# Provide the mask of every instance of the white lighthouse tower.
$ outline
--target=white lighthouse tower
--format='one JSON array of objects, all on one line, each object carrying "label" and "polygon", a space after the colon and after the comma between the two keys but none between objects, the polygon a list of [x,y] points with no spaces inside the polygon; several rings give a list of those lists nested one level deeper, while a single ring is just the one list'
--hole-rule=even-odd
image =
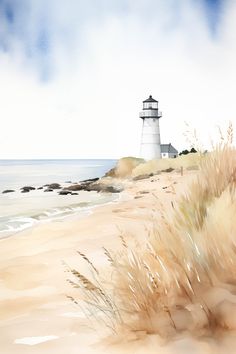
[{"label": "white lighthouse tower", "polygon": [[142,130],[141,145],[141,157],[147,160],[156,159],[161,158],[161,148],[160,135],[159,120],[162,116],[162,113],[158,109],[158,103],[150,94],[149,98],[143,101],[143,108],[142,113],[141,111],[139,115],[143,122]]}]

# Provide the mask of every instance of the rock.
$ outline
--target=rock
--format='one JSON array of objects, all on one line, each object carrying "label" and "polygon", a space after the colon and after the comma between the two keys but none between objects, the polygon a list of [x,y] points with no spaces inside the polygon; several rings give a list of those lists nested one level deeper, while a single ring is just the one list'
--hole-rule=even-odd
[{"label": "rock", "polygon": [[105,192],[116,193],[120,193],[123,189],[123,188],[116,186],[112,186],[113,185],[109,186],[106,186],[105,189],[101,190]]},{"label": "rock", "polygon": [[78,193],[70,191],[71,190],[66,190],[64,189],[59,192],[57,193],[60,195],[78,195]]},{"label": "rock", "polygon": [[68,194],[72,195],[73,193],[71,191],[67,190],[61,190],[61,191],[57,193],[60,195],[68,195]]},{"label": "rock", "polygon": [[173,169],[175,168],[170,168],[172,167],[168,168],[163,170],[161,170],[161,172],[165,172],[169,173],[175,170]]},{"label": "rock", "polygon": [[151,173],[149,174],[145,174],[134,177],[133,180],[136,181],[145,179],[149,179],[148,178],[153,176],[155,174]]},{"label": "rock", "polygon": [[21,193],[27,193],[31,191],[27,189],[23,189],[22,191],[21,189]]},{"label": "rock", "polygon": [[71,181],[66,181],[64,183],[72,184],[71,183],[73,182]]},{"label": "rock", "polygon": [[46,184],[42,187],[46,187],[50,189],[59,189],[63,188],[59,185],[61,184],[56,183],[52,183],[50,184]]},{"label": "rock", "polygon": [[123,189],[124,188],[120,186],[108,185],[101,183],[94,183],[89,185],[86,190],[89,191],[105,192],[112,193],[120,193]]},{"label": "rock", "polygon": [[98,178],[94,178],[96,179],[85,180],[80,182],[82,183],[78,184],[74,184],[70,186],[63,189],[63,190],[67,191],[71,191],[75,192],[83,190],[86,191],[90,192],[91,191],[103,192],[114,193],[118,193],[122,191],[124,189],[120,186],[115,186],[102,183],[98,183],[96,182],[100,179]]},{"label": "rock", "polygon": [[72,184],[71,186],[64,188],[64,190],[77,191],[83,190],[90,191],[89,189],[90,185],[91,185],[99,180],[99,178],[92,178],[94,179],[89,179],[81,181],[81,182],[76,184]]},{"label": "rock", "polygon": [[97,178],[94,178],[80,181],[81,184],[85,184],[86,183],[87,185],[88,182],[93,183],[91,182],[95,182],[99,180],[98,176]]},{"label": "rock", "polygon": [[5,190],[2,192],[3,194],[15,192],[15,190],[14,190],[9,189]]},{"label": "rock", "polygon": [[70,186],[69,186],[62,190],[73,191],[79,191],[85,189],[86,185],[74,184]]},{"label": "rock", "polygon": [[27,192],[37,189],[34,187],[29,186],[25,186],[21,188],[22,191]]},{"label": "rock", "polygon": [[42,187],[38,187],[37,190],[42,190],[44,188]]},{"label": "rock", "polygon": [[45,192],[53,192],[53,189],[48,188],[43,191]]},{"label": "rock", "polygon": [[49,184],[46,186],[50,189],[54,189],[52,190],[57,189],[59,189],[63,188],[59,185],[61,184],[55,183],[51,183],[53,184]]},{"label": "rock", "polygon": [[149,194],[151,192],[144,190],[139,192],[141,194]]}]

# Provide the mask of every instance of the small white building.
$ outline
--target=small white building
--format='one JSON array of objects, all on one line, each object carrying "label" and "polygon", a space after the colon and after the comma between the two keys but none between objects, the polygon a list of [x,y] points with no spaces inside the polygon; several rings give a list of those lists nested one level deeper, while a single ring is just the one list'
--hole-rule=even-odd
[{"label": "small white building", "polygon": [[178,151],[173,147],[171,143],[167,144],[161,144],[161,157],[164,158],[176,158],[178,155]]}]

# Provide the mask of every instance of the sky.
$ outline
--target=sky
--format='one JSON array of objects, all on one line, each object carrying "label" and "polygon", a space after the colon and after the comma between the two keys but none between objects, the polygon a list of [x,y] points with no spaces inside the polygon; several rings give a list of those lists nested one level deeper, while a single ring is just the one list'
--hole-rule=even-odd
[{"label": "sky", "polygon": [[180,151],[190,147],[194,129],[197,135],[200,147],[209,148],[212,140],[218,140],[218,127],[225,131],[229,122],[236,123],[235,93],[236,73],[236,0],[0,0],[0,119],[1,125],[0,158],[118,158],[124,156],[139,156],[142,122],[139,116],[143,101],[151,94],[158,101],[163,116],[160,120],[161,143],[170,143]]}]

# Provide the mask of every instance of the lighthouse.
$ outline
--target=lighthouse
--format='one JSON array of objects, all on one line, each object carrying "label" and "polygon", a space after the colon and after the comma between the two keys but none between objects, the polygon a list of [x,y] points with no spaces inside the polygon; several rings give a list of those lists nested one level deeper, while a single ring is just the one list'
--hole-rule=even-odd
[{"label": "lighthouse", "polygon": [[160,133],[159,120],[162,116],[162,112],[159,112],[158,106],[158,102],[150,94],[149,98],[143,101],[143,109],[139,115],[143,122],[142,128],[141,147],[141,157],[147,160],[156,159],[161,159],[161,150]]}]

